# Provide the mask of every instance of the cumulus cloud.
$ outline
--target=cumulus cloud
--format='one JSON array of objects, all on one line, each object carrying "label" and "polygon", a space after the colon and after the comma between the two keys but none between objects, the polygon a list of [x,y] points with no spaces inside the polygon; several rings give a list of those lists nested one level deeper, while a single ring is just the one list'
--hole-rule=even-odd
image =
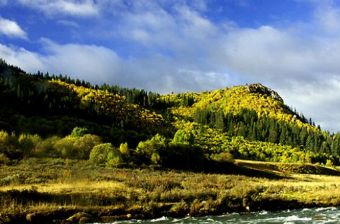
[{"label": "cumulus cloud", "polygon": [[[9,63],[18,65],[31,72],[39,70],[65,74],[97,83],[108,83],[162,92],[181,91],[196,91],[213,89],[248,82],[261,82],[278,91],[289,105],[313,119],[324,128],[333,131],[340,130],[340,94],[340,65],[338,61],[340,53],[340,9],[330,1],[307,1],[315,7],[310,21],[300,21],[282,26],[263,24],[256,27],[240,27],[233,21],[225,21],[217,22],[204,15],[209,8],[204,0],[189,1],[177,0],[172,2],[160,0],[156,1],[125,1],[115,0],[88,1],[62,0],[53,1],[39,0],[35,1],[19,0],[22,4],[42,11],[49,16],[82,16],[110,15],[100,19],[101,23],[91,29],[91,37],[101,37],[123,40],[123,48],[132,48],[123,53],[113,47],[77,43],[62,44],[46,39],[41,40],[41,48],[44,54],[35,53],[21,48],[0,45],[0,56],[6,59]],[[74,24],[61,19],[60,23],[77,27],[77,31],[81,32],[81,24]]]},{"label": "cumulus cloud", "polygon": [[40,58],[51,72],[58,74],[65,74],[72,75],[73,77],[87,80],[98,83],[109,82],[117,79],[117,75],[121,75],[120,69],[121,63],[120,59],[115,52],[107,48],[99,46],[91,45],[69,44],[62,45],[53,42],[47,39],[43,39],[42,42],[47,55],[43,56],[41,54]]},{"label": "cumulus cloud", "polygon": [[87,17],[88,16],[97,16],[99,13],[99,9],[93,0],[80,0],[82,1],[74,0],[57,0],[53,1],[45,0],[37,0],[33,1],[29,0],[18,0],[18,2],[25,6],[40,10],[41,11],[47,15],[52,16],[58,16],[59,14],[73,16]]},{"label": "cumulus cloud", "polygon": [[233,72],[242,76],[251,82],[261,82],[278,91],[285,100],[287,104],[302,112],[308,117],[310,117],[324,128],[333,131],[339,130],[340,116],[340,107],[337,103],[340,99],[339,91],[340,87],[339,83],[340,77],[340,65],[338,62],[338,55],[340,55],[340,39],[327,36],[324,37],[316,36],[311,33],[309,37],[301,37],[294,32],[289,30],[282,30],[272,27],[264,26],[254,29],[245,29],[239,28],[227,35],[223,46],[224,64]]},{"label": "cumulus cloud", "polygon": [[194,70],[180,69],[176,60],[157,55],[146,58],[130,59],[125,59],[119,56],[113,50],[100,46],[92,45],[70,44],[59,44],[47,39],[43,39],[42,42],[45,54],[39,54],[20,48],[16,48],[0,45],[0,57],[6,59],[7,62],[18,66],[29,72],[33,73],[39,70],[45,72],[70,75],[74,78],[84,79],[94,83],[101,84],[105,83],[116,84],[129,87],[134,87],[161,92],[196,90],[209,89],[215,88],[221,84],[226,85],[232,81],[233,77],[225,73],[218,73],[211,71]]},{"label": "cumulus cloud", "polygon": [[19,48],[11,47],[1,44],[0,45],[0,58],[4,59],[9,63],[14,65],[19,66],[28,71],[35,72],[40,69],[46,69],[45,65],[44,65],[39,56],[39,55],[33,52],[28,51],[23,48]]},{"label": "cumulus cloud", "polygon": [[9,37],[21,38],[26,39],[27,37],[27,36],[26,32],[22,30],[22,29],[15,21],[3,18],[0,17],[0,34],[5,35]]},{"label": "cumulus cloud", "polygon": [[[302,112],[307,116],[312,118],[324,128],[333,131],[339,129],[340,117],[340,106],[335,102],[340,101],[340,95],[334,93],[339,92],[340,68],[338,61],[340,53],[340,10],[330,1],[311,1],[314,8],[314,15],[311,21],[296,21],[296,23],[278,27],[271,25],[261,25],[255,28],[239,27],[234,23],[227,21],[223,23],[215,23],[203,16],[201,12],[186,4],[180,4],[173,7],[171,13],[159,4],[135,6],[134,10],[127,11],[121,21],[124,25],[119,31],[121,35],[147,47],[148,51],[153,48],[155,53],[162,49],[167,49],[168,59],[159,61],[153,59],[148,61],[155,70],[150,77],[155,77],[160,74],[166,76],[171,70],[170,81],[179,80],[188,90],[209,89],[203,84],[208,83],[210,87],[217,88],[243,81],[250,82],[261,82],[277,90],[284,98],[287,104]],[[182,76],[188,77],[191,82],[185,82]],[[136,70],[142,77],[146,76],[142,71]],[[185,89],[169,84],[175,87],[174,91]],[[180,69],[174,71],[172,65]],[[216,76],[210,76],[206,74],[216,74]],[[199,88],[194,88],[193,82]]]},{"label": "cumulus cloud", "polygon": [[[339,9],[331,5],[322,5],[323,12],[317,4],[314,20],[307,24],[291,24],[289,27],[279,28],[271,26],[260,26],[257,28],[241,28],[237,27],[226,35],[223,44],[222,58],[224,58],[224,65],[229,68],[232,72],[244,77],[247,80],[251,82],[261,82],[278,91],[284,99],[287,104],[310,117],[324,128],[333,131],[339,131],[340,117],[340,105],[336,102],[340,102],[340,84],[340,65],[338,61],[340,53],[340,36],[338,24],[340,23]],[[311,26],[315,30],[310,30]]]},{"label": "cumulus cloud", "polygon": [[339,100],[340,98],[340,79],[338,75],[334,77],[328,77],[323,80],[319,80],[316,82],[300,82],[292,83],[291,86],[286,86],[278,87],[277,89],[281,95],[285,98],[285,102],[301,112],[303,112],[306,117],[311,117],[318,124],[323,128],[330,131],[335,132],[339,132],[340,114]]},{"label": "cumulus cloud", "polygon": [[45,52],[44,55],[32,52],[22,48],[11,47],[0,44],[0,57],[5,59],[10,64],[16,65],[29,72],[34,73],[38,71],[48,72],[58,74],[70,75],[74,78],[78,78],[88,80],[96,83],[111,82],[116,79],[115,75],[122,75],[119,71],[120,67],[120,60],[114,51],[103,47],[92,45],[87,45],[71,44],[61,45],[53,42],[47,39],[42,39],[41,43]]}]

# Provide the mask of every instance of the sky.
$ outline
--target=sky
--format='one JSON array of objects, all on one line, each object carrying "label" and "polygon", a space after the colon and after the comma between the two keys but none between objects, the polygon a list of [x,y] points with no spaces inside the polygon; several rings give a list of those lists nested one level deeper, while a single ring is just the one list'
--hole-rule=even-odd
[{"label": "sky", "polygon": [[340,1],[323,0],[141,0],[0,0],[0,58],[31,73],[39,71],[67,75],[97,84],[105,83],[127,87],[134,87],[162,93],[210,90],[249,83],[261,83],[277,91],[283,98],[286,104],[312,119],[323,128],[332,132],[340,132]]}]

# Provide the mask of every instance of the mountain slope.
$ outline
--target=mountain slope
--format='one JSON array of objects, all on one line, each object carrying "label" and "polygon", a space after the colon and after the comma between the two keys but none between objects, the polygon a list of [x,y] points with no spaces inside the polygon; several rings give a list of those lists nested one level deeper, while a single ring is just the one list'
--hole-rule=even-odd
[{"label": "mountain slope", "polygon": [[[196,94],[191,93],[164,95],[163,100],[172,102],[179,110],[178,113],[174,110],[175,114],[181,115],[180,114],[193,118],[195,110],[223,111],[225,113],[239,114],[243,110],[253,110],[261,117],[266,116],[277,120],[294,123],[300,126],[304,126],[313,129],[315,128],[305,118],[303,118],[298,114],[285,105],[281,97],[274,91],[260,84],[252,84],[245,86],[237,86],[229,88],[215,90],[213,91]],[[188,100],[192,102],[190,105],[183,103]]]},{"label": "mountain slope", "polygon": [[[39,75],[30,75],[26,73],[18,68],[7,65],[3,60],[0,64],[0,101],[2,106],[0,109],[0,122],[14,129],[9,131],[36,133],[45,136],[57,134],[60,135],[65,135],[71,131],[75,126],[85,126],[98,134],[105,136],[110,139],[109,135],[118,134],[110,137],[118,139],[123,136],[125,131],[130,131],[130,135],[139,135],[138,131],[142,131],[139,137],[135,136],[138,140],[157,133],[163,133],[167,126],[164,119],[161,114],[152,111],[137,104],[129,103],[125,96],[120,95],[104,90],[72,84],[52,77]],[[37,128],[34,123],[40,123],[41,128]],[[55,129],[56,126],[61,128]]]},{"label": "mountain slope", "polygon": [[[295,112],[285,105],[281,97],[274,91],[260,84],[252,84],[245,86],[239,86],[200,93],[193,93],[171,94],[162,96],[162,100],[172,105],[171,111],[175,119],[174,125],[179,129],[183,129],[187,133],[197,133],[196,129],[205,129],[209,128],[221,134],[210,135],[210,139],[216,138],[215,136],[221,135],[229,138],[235,136],[242,136],[248,141],[256,141],[267,142],[294,147],[296,151],[317,153],[316,157],[325,157],[328,154],[331,158],[338,157],[340,139],[338,134],[332,135],[315,126],[311,120],[307,120],[304,116]],[[206,143],[206,148],[229,148],[222,145],[228,140],[224,140],[219,143],[211,144]],[[265,155],[261,155],[253,158],[249,157],[246,159],[259,159],[264,160]],[[196,141],[202,142],[196,135]],[[209,142],[207,137],[203,142]],[[316,158],[312,161],[320,161]],[[254,145],[259,145],[259,143],[254,143]],[[238,152],[233,154],[237,156]]]},{"label": "mountain slope", "polygon": [[[236,158],[271,161],[300,162],[328,162],[339,164],[340,135],[336,134],[332,135],[320,129],[302,115],[291,110],[276,92],[260,84],[253,84],[245,86],[238,86],[201,93],[185,93],[161,95],[140,90],[105,85],[101,86],[94,86],[87,82],[62,76],[54,76],[38,73],[33,76],[0,60],[0,128],[6,131],[3,145],[11,145],[10,149],[23,148],[18,136],[39,134],[39,138],[27,136],[21,138],[30,138],[30,151],[39,151],[38,142],[42,142],[46,145],[50,145],[45,155],[52,155],[56,157],[63,155],[63,150],[78,150],[77,153],[64,153],[66,155],[76,155],[81,148],[75,145],[82,136],[77,134],[79,129],[85,128],[87,133],[94,134],[101,137],[104,142],[109,142],[116,146],[123,144],[118,161],[148,164],[152,163],[169,166],[175,161],[181,161],[185,158],[197,159],[197,164],[189,164],[196,166],[206,160],[213,161],[228,161]],[[81,158],[88,158],[92,145],[88,148]],[[9,136],[12,131],[15,135],[11,141]],[[54,136],[58,136],[59,140],[50,140]],[[73,129],[76,134],[69,135]],[[53,149],[59,152],[53,155]],[[182,164],[189,163],[187,159]]]}]

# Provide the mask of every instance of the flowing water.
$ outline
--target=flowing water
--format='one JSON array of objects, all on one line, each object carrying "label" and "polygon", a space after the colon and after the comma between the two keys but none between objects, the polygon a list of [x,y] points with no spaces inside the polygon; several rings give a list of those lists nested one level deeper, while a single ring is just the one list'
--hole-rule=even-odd
[{"label": "flowing water", "polygon": [[293,224],[308,223],[323,224],[340,223],[340,208],[329,207],[327,208],[317,208],[309,209],[293,210],[289,210],[277,212],[265,212],[267,211],[253,213],[243,214],[238,214],[236,213],[219,216],[197,217],[187,217],[179,219],[174,218],[162,217],[157,219],[147,220],[141,220],[119,221],[113,223],[115,224],[128,224],[132,223],[151,224],[179,223],[188,224],[192,224],[229,223],[241,223],[264,224],[268,223],[273,224],[278,223]]}]

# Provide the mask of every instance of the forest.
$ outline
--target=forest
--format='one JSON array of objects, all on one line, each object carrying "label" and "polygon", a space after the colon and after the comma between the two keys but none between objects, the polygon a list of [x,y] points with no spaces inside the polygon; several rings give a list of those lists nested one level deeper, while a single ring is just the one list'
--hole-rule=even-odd
[{"label": "forest", "polygon": [[9,65],[1,59],[0,64],[0,158],[0,164],[14,164],[24,158],[32,157],[43,158],[66,158],[84,160],[110,167],[121,166],[125,167],[154,166],[192,170],[199,169],[217,169],[236,159],[282,162],[317,163],[328,165],[340,165],[340,134],[327,132],[315,125],[313,121],[288,107],[276,92],[260,84],[253,84],[197,93],[175,93],[162,95],[157,93],[105,84],[95,85],[83,80],[75,80],[67,76],[44,74],[40,72],[29,74],[17,67]]}]

